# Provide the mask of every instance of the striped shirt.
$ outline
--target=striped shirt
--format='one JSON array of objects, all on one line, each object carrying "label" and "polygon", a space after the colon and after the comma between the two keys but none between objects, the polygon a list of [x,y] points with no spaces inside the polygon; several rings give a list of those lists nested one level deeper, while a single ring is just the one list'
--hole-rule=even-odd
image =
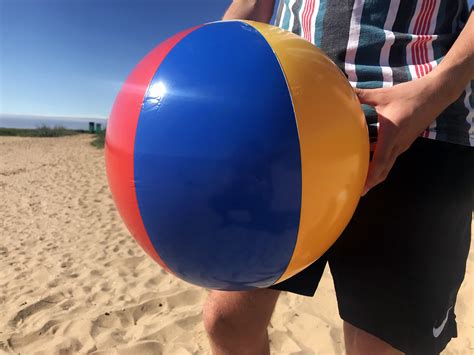
[{"label": "striped shirt", "polygon": [[[470,13],[468,0],[284,0],[280,0],[275,25],[298,34],[322,49],[343,71],[352,85],[361,88],[389,87],[393,85],[423,77],[437,66],[454,43],[468,19]],[[462,95],[443,112],[423,134],[424,137],[458,144],[474,146],[474,80],[466,86]]]}]

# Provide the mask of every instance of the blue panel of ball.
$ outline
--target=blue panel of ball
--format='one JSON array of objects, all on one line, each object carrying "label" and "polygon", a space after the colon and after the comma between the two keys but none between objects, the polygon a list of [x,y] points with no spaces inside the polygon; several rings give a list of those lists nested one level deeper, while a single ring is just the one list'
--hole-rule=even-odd
[{"label": "blue panel of ball", "polygon": [[[157,70],[145,96],[137,127],[134,152],[134,176],[138,203],[142,219],[155,248],[168,267],[181,278],[205,287],[211,284],[213,288],[238,289],[270,286],[283,273],[292,255],[298,232],[301,201],[301,166],[298,136],[291,99],[283,73],[271,48],[260,33],[243,22],[220,22],[206,25],[192,32],[174,47]],[[255,250],[263,251],[257,258],[251,256]]]}]

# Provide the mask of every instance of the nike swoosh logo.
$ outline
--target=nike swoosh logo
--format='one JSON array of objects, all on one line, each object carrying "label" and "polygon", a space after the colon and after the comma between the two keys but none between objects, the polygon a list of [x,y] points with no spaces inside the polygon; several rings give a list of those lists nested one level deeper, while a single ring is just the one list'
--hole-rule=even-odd
[{"label": "nike swoosh logo", "polygon": [[447,322],[449,317],[449,314],[450,310],[454,307],[451,307],[447,310],[446,315],[446,316],[443,321],[439,327],[433,327],[433,336],[436,338],[440,337],[439,336],[442,332]]}]

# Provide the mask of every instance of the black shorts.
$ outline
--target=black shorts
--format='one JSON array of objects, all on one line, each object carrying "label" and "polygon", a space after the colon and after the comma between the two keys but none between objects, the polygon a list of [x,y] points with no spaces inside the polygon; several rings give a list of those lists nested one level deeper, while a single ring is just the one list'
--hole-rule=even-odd
[{"label": "black shorts", "polygon": [[327,261],[334,279],[340,315],[347,322],[372,334],[407,354],[438,354],[457,333],[454,309],[457,294],[464,277],[470,242],[472,212],[474,197],[473,189],[474,173],[474,148],[419,138],[408,151],[400,156],[385,182],[375,187],[361,200],[351,221],[339,239],[325,255],[313,264],[292,278],[271,288],[312,296],[315,292]]}]

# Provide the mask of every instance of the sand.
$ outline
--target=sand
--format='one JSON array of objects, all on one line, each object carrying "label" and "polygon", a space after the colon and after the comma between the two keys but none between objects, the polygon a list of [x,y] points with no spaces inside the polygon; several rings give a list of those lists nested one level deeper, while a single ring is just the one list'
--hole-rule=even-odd
[{"label": "sand", "polygon": [[[210,350],[201,320],[201,310],[207,291],[179,280],[163,271],[148,258],[129,235],[118,214],[108,189],[104,168],[103,151],[90,146],[91,135],[59,138],[34,138],[0,137],[0,353],[41,354],[209,354]],[[308,298],[285,294],[280,298],[269,329],[272,354],[343,354],[342,323],[338,316],[331,276],[327,271],[315,298]],[[459,325],[459,337],[450,343],[444,354],[474,354],[474,307],[471,303],[474,295],[474,254],[471,250],[466,278],[460,294],[456,311]]]}]

